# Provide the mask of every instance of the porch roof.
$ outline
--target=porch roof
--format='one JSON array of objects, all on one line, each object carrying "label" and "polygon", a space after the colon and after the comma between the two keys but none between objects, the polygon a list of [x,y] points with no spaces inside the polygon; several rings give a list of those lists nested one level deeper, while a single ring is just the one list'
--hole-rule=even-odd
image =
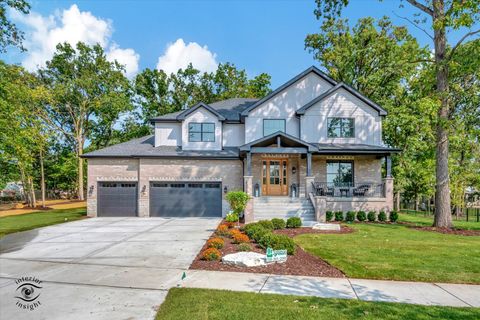
[{"label": "porch roof", "polygon": [[339,155],[344,154],[348,155],[355,154],[370,154],[385,155],[389,154],[398,153],[402,151],[402,149],[394,148],[383,146],[363,144],[346,144],[324,143],[313,143],[317,147],[317,151],[313,154],[335,154]]},{"label": "porch roof", "polygon": [[[244,145],[240,146],[239,150],[245,152],[260,153],[301,153],[314,152],[318,150],[316,146],[312,144],[308,143],[290,135],[280,131],[256,140]],[[275,143],[278,146],[272,147]]]}]

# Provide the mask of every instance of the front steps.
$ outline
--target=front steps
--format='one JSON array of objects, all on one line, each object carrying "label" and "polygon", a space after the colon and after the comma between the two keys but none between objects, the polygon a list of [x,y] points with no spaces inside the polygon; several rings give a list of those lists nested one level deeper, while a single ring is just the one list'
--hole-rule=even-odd
[{"label": "front steps", "polygon": [[317,223],[315,217],[315,212],[313,206],[308,198],[275,197],[264,197],[253,198],[253,212],[255,221],[264,220],[270,220],[274,218],[288,219],[290,217],[300,217],[302,220],[302,225],[307,226],[311,226]]}]

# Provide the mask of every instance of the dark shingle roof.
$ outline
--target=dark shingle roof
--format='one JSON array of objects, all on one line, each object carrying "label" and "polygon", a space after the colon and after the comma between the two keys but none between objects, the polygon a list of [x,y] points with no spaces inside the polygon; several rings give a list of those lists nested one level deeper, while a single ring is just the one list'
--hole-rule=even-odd
[{"label": "dark shingle roof", "polygon": [[335,143],[311,143],[319,149],[318,153],[323,154],[370,154],[393,153],[397,153],[401,151],[401,149],[393,148],[385,146],[372,145],[364,144],[351,144],[347,143],[343,144]]},{"label": "dark shingle roof", "polygon": [[[235,122],[240,121],[240,114],[246,109],[255,103],[259,99],[245,98],[233,98],[225,100],[216,102],[207,105],[223,116],[226,121],[231,121]],[[152,118],[150,121],[152,122],[171,121],[179,121],[178,117],[186,111],[184,110],[164,115]]]},{"label": "dark shingle roof", "polygon": [[203,158],[226,159],[234,159],[239,158],[239,149],[235,147],[226,147],[222,150],[210,150],[206,151],[200,150],[183,150],[179,147],[175,146],[164,146],[154,147],[154,135],[150,135],[141,138],[135,139],[122,143],[87,153],[83,155],[84,158],[107,157],[124,157],[128,158],[133,157],[153,157],[176,158]]}]

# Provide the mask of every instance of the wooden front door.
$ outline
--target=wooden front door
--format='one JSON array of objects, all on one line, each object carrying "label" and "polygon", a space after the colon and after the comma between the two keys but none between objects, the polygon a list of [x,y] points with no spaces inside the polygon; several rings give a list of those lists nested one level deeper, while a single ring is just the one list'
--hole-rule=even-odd
[{"label": "wooden front door", "polygon": [[272,196],[288,196],[288,159],[262,159],[262,194]]}]

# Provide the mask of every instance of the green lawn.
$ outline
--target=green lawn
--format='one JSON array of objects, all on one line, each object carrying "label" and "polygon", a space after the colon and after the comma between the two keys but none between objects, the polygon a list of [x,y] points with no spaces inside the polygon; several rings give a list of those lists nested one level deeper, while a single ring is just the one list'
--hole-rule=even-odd
[{"label": "green lawn", "polygon": [[378,224],[350,224],[357,231],[349,234],[306,234],[295,237],[295,242],[309,252],[324,259],[344,272],[347,276],[357,278],[423,281],[432,282],[467,283],[480,284],[480,236],[469,236],[449,235],[440,233],[414,230],[404,225]]},{"label": "green lawn", "polygon": [[[433,217],[431,216],[408,214],[402,213],[404,214],[399,214],[399,221],[414,223],[420,226],[432,226],[433,222]],[[452,220],[454,227],[462,229],[476,230],[480,230],[480,222],[472,221],[458,221]]]},{"label": "green lawn", "polygon": [[467,320],[480,318],[480,308],[459,308],[411,305],[395,303],[365,302],[356,300],[326,299],[311,297],[303,297],[215,290],[176,288],[172,288],[169,292],[157,315],[156,320],[170,319],[174,320],[183,319],[227,319],[231,320],[240,319],[290,319],[294,320],[317,319],[337,320],[342,319],[420,319],[424,320],[431,319],[458,319]]},{"label": "green lawn", "polygon": [[72,209],[60,209],[42,212],[38,212],[26,214],[3,217],[0,218],[0,238],[7,234],[22,231],[33,229],[50,225],[62,223],[69,221],[75,221],[86,217],[86,208],[76,208]]}]

